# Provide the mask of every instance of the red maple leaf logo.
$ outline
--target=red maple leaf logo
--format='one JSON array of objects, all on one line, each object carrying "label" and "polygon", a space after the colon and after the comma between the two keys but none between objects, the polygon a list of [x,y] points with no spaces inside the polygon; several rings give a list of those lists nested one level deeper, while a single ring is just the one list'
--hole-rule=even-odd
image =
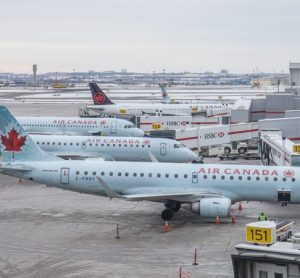
[{"label": "red maple leaf logo", "polygon": [[97,104],[101,104],[105,102],[105,96],[104,95],[100,93],[96,93],[94,97],[94,99]]},{"label": "red maple leaf logo", "polygon": [[285,170],[284,172],[284,176],[290,178],[288,177],[293,177],[294,175],[294,171],[292,170]]},{"label": "red maple leaf logo", "polygon": [[1,135],[1,139],[2,143],[5,147],[4,151],[12,151],[13,153],[13,157],[14,159],[14,153],[22,151],[21,147],[24,145],[25,145],[26,137],[27,136],[20,136],[19,138],[19,133],[13,128],[12,130],[8,132],[7,136],[5,136]]}]

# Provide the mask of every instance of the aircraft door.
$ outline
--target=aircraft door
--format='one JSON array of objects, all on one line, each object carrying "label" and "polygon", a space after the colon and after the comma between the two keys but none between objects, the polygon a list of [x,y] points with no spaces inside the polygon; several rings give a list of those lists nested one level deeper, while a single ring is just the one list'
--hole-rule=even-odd
[{"label": "aircraft door", "polygon": [[60,177],[61,184],[69,184],[69,175],[70,169],[68,168],[61,168],[61,172]]},{"label": "aircraft door", "polygon": [[84,149],[85,151],[86,147],[86,141],[82,141],[81,144],[81,149]]},{"label": "aircraft door", "polygon": [[167,144],[165,143],[161,143],[160,146],[160,154],[162,155],[166,155],[167,149]]},{"label": "aircraft door", "polygon": [[193,172],[192,175],[192,183],[198,183],[198,172]]},{"label": "aircraft door", "polygon": [[118,122],[115,121],[111,122],[110,133],[112,134],[116,134],[117,132],[117,123]]}]

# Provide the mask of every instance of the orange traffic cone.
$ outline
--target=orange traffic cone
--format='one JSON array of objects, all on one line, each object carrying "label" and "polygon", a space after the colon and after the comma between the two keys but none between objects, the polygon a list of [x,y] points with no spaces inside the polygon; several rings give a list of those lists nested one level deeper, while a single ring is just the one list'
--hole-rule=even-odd
[{"label": "orange traffic cone", "polygon": [[216,216],[216,220],[215,223],[216,225],[220,224],[220,220],[219,216]]},{"label": "orange traffic cone", "polygon": [[232,219],[231,223],[234,224],[236,224],[236,221],[235,216],[236,215],[232,214]]},{"label": "orange traffic cone", "polygon": [[166,232],[164,233],[169,232],[169,226],[167,221],[166,220],[164,227],[164,232]]},{"label": "orange traffic cone", "polygon": [[241,212],[242,208],[242,203],[240,201],[239,205],[239,209]]}]

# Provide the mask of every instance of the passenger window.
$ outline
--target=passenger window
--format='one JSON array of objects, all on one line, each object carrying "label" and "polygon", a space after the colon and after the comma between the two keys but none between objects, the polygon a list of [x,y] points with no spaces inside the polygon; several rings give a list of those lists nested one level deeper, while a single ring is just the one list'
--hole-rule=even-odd
[{"label": "passenger window", "polygon": [[177,178],[178,178],[178,174],[175,174],[174,177]]},{"label": "passenger window", "polygon": [[66,145],[66,142],[63,144]]},{"label": "passenger window", "polygon": [[186,174],[184,174],[184,178],[188,178],[188,175]]},{"label": "passenger window", "polygon": [[274,177],[274,181],[278,181],[278,178],[276,177]]},{"label": "passenger window", "polygon": [[118,176],[121,176],[121,172],[118,172]]},{"label": "passenger window", "polygon": [[96,173],[94,170],[92,174],[93,175],[94,175],[95,177]]},{"label": "passenger window", "polygon": [[221,179],[224,180],[225,178],[224,174],[223,176],[222,174]]},{"label": "passenger window", "polygon": [[216,179],[216,175],[213,175],[212,178],[215,179]]},{"label": "passenger window", "polygon": [[247,180],[249,180],[250,182],[251,179],[250,175],[249,177],[248,175]]},{"label": "passenger window", "polygon": [[55,142],[53,142],[52,145],[55,145]]},{"label": "passenger window", "polygon": [[[258,175],[256,178],[256,181],[259,181],[260,179],[260,177]],[[275,180],[275,179],[274,178],[274,180]]]},{"label": "passenger window", "polygon": [[239,180],[242,180],[242,176],[239,176]]},{"label": "passenger window", "polygon": [[104,176],[105,174],[105,172],[101,172],[101,175]]},{"label": "passenger window", "polygon": [[286,181],[286,178],[284,176],[282,180],[285,181]]},{"label": "passenger window", "polygon": [[140,177],[144,177],[144,173],[140,173]]},{"label": "passenger window", "polygon": [[133,176],[136,177],[137,175],[137,173],[133,173]]},{"label": "passenger window", "polygon": [[168,178],[169,176],[169,174],[165,174],[165,177]]},{"label": "passenger window", "polygon": [[86,171],[85,170],[84,175],[88,175],[88,171]]},{"label": "passenger window", "polygon": [[265,177],[265,181],[269,181],[269,177]]},{"label": "passenger window", "polygon": [[230,176],[230,179],[233,180],[234,178],[234,176]]},{"label": "passenger window", "polygon": [[291,182],[295,182],[295,178],[290,179],[293,181]]},{"label": "passenger window", "polygon": [[79,175],[81,173],[78,171],[76,171],[76,175]]},{"label": "passenger window", "polygon": [[161,177],[161,174],[159,173],[158,172],[157,177]]},{"label": "passenger window", "polygon": [[109,175],[112,176],[113,176],[113,172],[110,172]]},{"label": "passenger window", "polygon": [[150,173],[149,172],[148,177],[152,177],[152,173]]},{"label": "passenger window", "polygon": [[126,178],[129,174],[127,171],[125,174]]},{"label": "passenger window", "polygon": [[90,143],[90,146],[92,146],[92,143]]},{"label": "passenger window", "polygon": [[206,179],[207,179],[207,175],[204,175],[203,178]]}]

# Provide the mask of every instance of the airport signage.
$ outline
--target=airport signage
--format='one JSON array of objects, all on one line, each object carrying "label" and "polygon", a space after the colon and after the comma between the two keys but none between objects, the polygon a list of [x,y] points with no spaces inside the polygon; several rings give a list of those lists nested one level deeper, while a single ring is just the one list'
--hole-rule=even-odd
[{"label": "airport signage", "polygon": [[276,237],[276,230],[271,227],[263,227],[247,226],[246,229],[246,238],[247,242],[261,244],[265,245],[266,244],[273,244],[274,242],[274,232],[275,234],[275,239]]}]

